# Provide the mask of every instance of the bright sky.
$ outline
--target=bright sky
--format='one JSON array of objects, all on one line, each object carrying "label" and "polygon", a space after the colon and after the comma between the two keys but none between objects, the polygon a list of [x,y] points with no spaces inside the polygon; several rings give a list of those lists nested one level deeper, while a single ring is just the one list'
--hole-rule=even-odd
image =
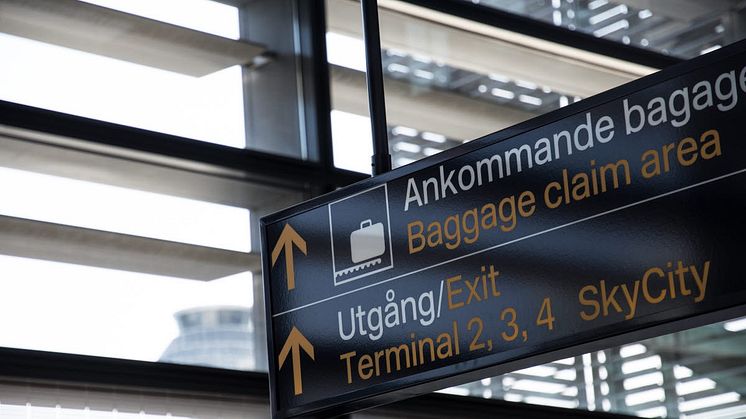
[{"label": "bright sky", "polygon": [[[173,316],[176,311],[198,306],[225,305],[251,307],[253,300],[252,274],[245,273],[209,282],[196,281],[5,256],[0,256],[0,295],[4,296],[0,309],[0,346],[34,349],[155,361],[178,332]],[[245,209],[153,193],[5,168],[0,168],[0,190],[4,191],[0,205],[0,214],[239,251],[250,251],[249,212]]]},{"label": "bright sky", "polygon": [[0,293],[3,297],[0,307],[0,346],[152,361],[157,361],[167,346],[178,334],[178,328],[173,316],[177,311],[200,306],[225,305],[250,307],[253,299],[251,273],[244,273],[209,282],[197,281],[6,256],[0,255]]},{"label": "bright sky", "polygon": [[[242,77],[240,67],[236,66],[199,78],[112,59],[4,34],[0,34],[0,50],[3,54],[3,63],[0,67],[0,99],[181,136],[238,147],[245,147],[243,115]],[[238,36],[238,16],[235,8],[204,0],[99,0],[90,2],[110,6],[125,5],[128,11],[143,10],[143,15],[231,37]]]},{"label": "bright sky", "polygon": [[148,192],[0,167],[0,187],[3,192],[3,198],[0,202],[0,212],[4,215],[147,237],[245,252],[250,252],[250,217],[247,209]]},{"label": "bright sky", "polygon": [[[249,272],[209,282],[196,281],[5,256],[0,256],[0,295],[4,296],[0,309],[0,346],[34,349],[155,361],[178,332],[173,314],[180,310],[200,306],[224,305],[250,307],[253,302],[252,276]],[[250,251],[249,213],[246,209],[12,169],[0,168],[0,190],[4,191],[0,205],[0,214],[239,251]]]}]

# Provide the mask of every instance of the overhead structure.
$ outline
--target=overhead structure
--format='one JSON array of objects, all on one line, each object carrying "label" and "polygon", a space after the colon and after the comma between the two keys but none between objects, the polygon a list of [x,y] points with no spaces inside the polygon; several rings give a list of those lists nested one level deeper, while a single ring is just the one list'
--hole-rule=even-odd
[{"label": "overhead structure", "polygon": [[76,0],[5,0],[0,3],[0,32],[144,65],[197,77],[201,77],[234,65],[247,65],[259,59],[265,48],[259,45],[240,40],[235,40],[166,23]]}]

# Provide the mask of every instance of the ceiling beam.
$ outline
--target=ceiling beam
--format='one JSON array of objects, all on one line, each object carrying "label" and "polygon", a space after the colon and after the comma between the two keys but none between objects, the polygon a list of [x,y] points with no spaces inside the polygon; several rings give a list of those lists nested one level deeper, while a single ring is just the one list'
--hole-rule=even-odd
[{"label": "ceiling beam", "polygon": [[264,47],[244,41],[234,40],[75,0],[2,0],[0,4],[0,32],[130,62],[199,77],[236,65],[250,64],[265,51]]},{"label": "ceiling beam", "polygon": [[[497,73],[515,80],[525,80],[564,94],[588,97],[654,72],[656,69],[575,48],[514,32],[400,1],[382,0],[380,6],[381,43],[384,49],[394,49],[440,61],[450,66],[485,75]],[[362,38],[359,2],[350,0],[329,0],[328,31],[358,38]]]},{"label": "ceiling beam", "polygon": [[[388,125],[401,125],[424,131],[434,132],[455,140],[472,140],[529,119],[535,114],[471,98],[460,94],[414,86],[405,82],[390,79],[386,79],[385,84],[387,119]],[[368,115],[367,102],[365,98],[366,87],[364,73],[334,65],[332,69],[332,102],[334,109],[360,115]]]},{"label": "ceiling beam", "polygon": [[141,237],[6,216],[0,216],[0,254],[127,271],[205,281],[216,279],[246,271],[259,272],[261,268],[259,253],[246,253]]}]

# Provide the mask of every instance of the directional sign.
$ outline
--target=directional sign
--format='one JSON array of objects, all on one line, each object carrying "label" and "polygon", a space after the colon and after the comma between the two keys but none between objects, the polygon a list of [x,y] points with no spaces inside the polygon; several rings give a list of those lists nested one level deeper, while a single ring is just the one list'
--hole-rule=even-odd
[{"label": "directional sign", "polygon": [[453,149],[262,219],[262,226],[272,408],[274,417],[338,414],[568,356],[746,314],[746,281],[742,280],[746,250],[746,44],[740,43]]},{"label": "directional sign", "polygon": [[306,243],[304,239],[288,224],[286,224],[276,242],[275,246],[272,252],[272,266],[278,261],[280,254],[284,252],[285,258],[285,268],[287,287],[288,290],[293,290],[295,287],[295,275],[293,253],[293,246],[298,247],[303,254],[307,254]]},{"label": "directional sign", "polygon": [[280,352],[278,359],[278,364],[280,369],[282,368],[287,358],[288,354],[292,353],[294,392],[296,396],[303,393],[302,384],[302,372],[300,362],[300,353],[301,349],[312,359],[314,359],[314,347],[294,326]]}]

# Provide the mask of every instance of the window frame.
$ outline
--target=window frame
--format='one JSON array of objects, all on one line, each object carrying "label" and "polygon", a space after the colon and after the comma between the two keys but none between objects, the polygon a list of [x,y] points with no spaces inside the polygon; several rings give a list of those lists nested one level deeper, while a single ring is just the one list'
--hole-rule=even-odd
[{"label": "window frame", "polygon": [[[259,147],[240,149],[0,100],[0,126],[33,134],[29,141],[51,149],[59,148],[82,152],[94,159],[100,156],[179,169],[215,177],[225,177],[247,184],[299,192],[308,199],[364,179],[367,175],[333,167],[331,144],[330,99],[325,39],[326,17],[323,3],[300,0],[221,0],[238,8],[242,34],[262,37],[262,30],[256,34],[243,30],[260,22],[273,30],[270,38],[252,41],[264,43],[270,51],[275,49],[273,43],[294,46],[288,56],[275,56],[263,67],[244,67],[244,93],[267,97],[271,95],[284,104],[299,109],[296,133],[281,138],[283,144],[307,142],[305,155],[294,157],[274,153],[270,143],[278,138],[273,128],[283,123],[284,114],[265,119],[257,131],[248,133],[247,143]],[[108,385],[142,387],[154,389],[249,395],[267,397],[266,373],[215,368],[0,347],[0,376],[36,380],[51,380]],[[266,358],[264,335],[261,278],[257,269],[254,276],[254,322],[261,340],[256,357]],[[273,74],[295,74],[296,86],[282,91],[281,97],[265,83],[253,83],[245,76],[261,72],[276,78]],[[259,255],[258,218],[266,214],[252,210],[252,254]],[[253,115],[246,108],[245,117],[250,120]],[[266,364],[266,360],[259,359],[258,365]]]}]

